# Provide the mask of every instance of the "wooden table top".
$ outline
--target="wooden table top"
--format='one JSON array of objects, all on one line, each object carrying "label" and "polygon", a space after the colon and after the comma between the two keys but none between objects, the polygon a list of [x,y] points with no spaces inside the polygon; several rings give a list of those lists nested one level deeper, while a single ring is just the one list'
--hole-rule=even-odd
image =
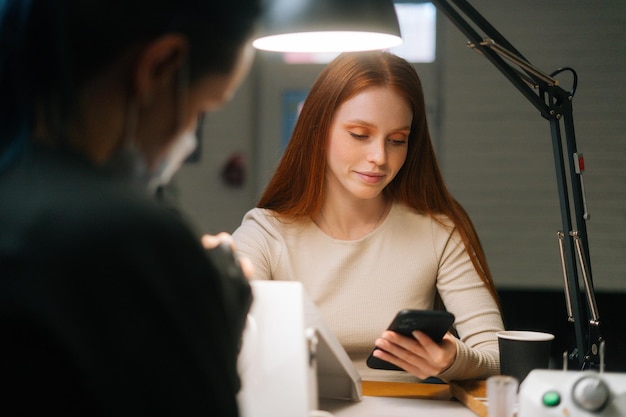
[{"label": "wooden table top", "polygon": [[411,398],[443,400],[457,400],[461,402],[480,417],[487,417],[486,392],[486,384],[484,380],[472,380],[468,381],[456,381],[446,384],[390,382],[374,381],[362,381],[362,389],[363,395],[368,396]]}]

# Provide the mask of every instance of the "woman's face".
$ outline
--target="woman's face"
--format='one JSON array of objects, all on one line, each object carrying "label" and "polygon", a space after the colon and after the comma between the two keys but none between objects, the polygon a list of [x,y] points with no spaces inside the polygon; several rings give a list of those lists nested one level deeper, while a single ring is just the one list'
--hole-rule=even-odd
[{"label": "woman's face", "polygon": [[383,189],[392,181],[405,162],[408,146],[408,140],[412,118],[412,112],[406,100],[392,88],[383,86],[368,88],[345,102],[337,109],[331,125],[329,137],[326,180],[328,193],[347,193],[357,199],[367,200],[377,198]]}]

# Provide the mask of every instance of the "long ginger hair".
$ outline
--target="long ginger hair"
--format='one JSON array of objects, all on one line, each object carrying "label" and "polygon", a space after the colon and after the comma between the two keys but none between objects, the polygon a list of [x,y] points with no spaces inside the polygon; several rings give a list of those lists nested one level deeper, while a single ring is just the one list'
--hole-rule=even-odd
[{"label": "long ginger hair", "polygon": [[375,86],[387,86],[402,95],[411,108],[413,117],[405,163],[392,181],[383,191],[386,198],[406,204],[420,213],[432,216],[436,219],[440,215],[445,215],[453,222],[461,237],[477,272],[498,304],[499,300],[479,237],[467,213],[447,189],[438,164],[428,128],[422,86],[415,68],[405,60],[390,53],[377,51],[371,52],[343,53],[325,67],[312,87],[303,105],[292,135],[276,170],[258,203],[258,207],[273,210],[283,219],[313,218],[320,210],[323,202],[329,134],[334,115],[339,106],[365,89]]}]

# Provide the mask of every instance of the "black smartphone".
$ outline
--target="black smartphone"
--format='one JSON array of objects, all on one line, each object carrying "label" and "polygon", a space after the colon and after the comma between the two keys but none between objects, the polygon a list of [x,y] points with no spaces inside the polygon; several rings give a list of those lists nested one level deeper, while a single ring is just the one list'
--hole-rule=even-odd
[{"label": "black smartphone", "polygon": [[[419,330],[425,332],[434,342],[439,342],[451,327],[455,318],[453,314],[444,310],[426,310],[404,309],[397,313],[387,329],[412,338],[413,330]],[[402,369],[390,363],[373,356],[374,347],[367,360],[367,366],[374,369],[397,370],[402,370]]]}]

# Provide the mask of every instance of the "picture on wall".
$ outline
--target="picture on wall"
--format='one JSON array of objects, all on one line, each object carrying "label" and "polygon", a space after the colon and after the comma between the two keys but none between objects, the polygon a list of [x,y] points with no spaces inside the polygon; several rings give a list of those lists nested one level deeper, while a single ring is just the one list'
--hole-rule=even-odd
[{"label": "picture on wall", "polygon": [[308,90],[285,90],[282,95],[282,115],[283,119],[282,126],[281,151],[284,150],[289,141],[298,116],[308,93]]}]

